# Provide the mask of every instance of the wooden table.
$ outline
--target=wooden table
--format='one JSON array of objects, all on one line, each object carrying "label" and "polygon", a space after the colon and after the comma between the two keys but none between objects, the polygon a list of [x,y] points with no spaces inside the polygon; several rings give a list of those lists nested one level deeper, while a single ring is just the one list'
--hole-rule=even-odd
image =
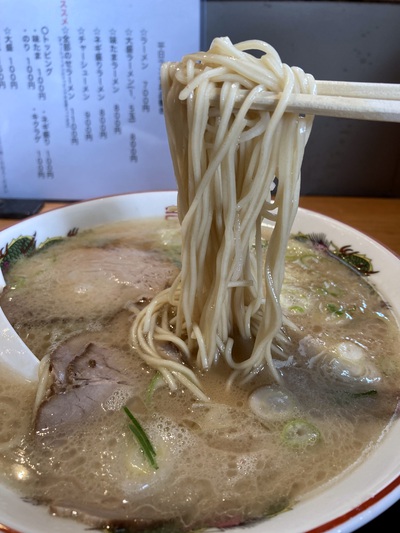
[{"label": "wooden table", "polygon": [[[398,255],[400,256],[400,199],[378,198],[340,197],[310,196],[303,196],[300,201],[301,207],[324,214],[347,224],[359,230],[385,245]],[[41,212],[47,211],[67,204],[52,202],[45,204]],[[8,219],[0,219],[0,230],[18,222],[16,220]]]},{"label": "wooden table", "polygon": [[370,198],[348,197],[332,197],[306,196],[301,198],[300,205],[304,208],[319,212],[345,223],[363,232],[384,245],[400,256],[400,198]]}]

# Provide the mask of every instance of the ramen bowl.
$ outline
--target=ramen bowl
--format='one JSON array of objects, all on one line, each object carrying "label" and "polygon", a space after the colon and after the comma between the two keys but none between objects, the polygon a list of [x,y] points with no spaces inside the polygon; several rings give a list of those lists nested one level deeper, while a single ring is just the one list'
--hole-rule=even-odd
[{"label": "ramen bowl", "polygon": [[[383,513],[400,499],[400,455],[397,450],[400,439],[400,421],[396,419],[374,449],[361,461],[338,478],[305,497],[289,510],[266,520],[240,527],[232,528],[232,532],[273,533],[293,533],[352,532]],[[176,204],[176,191],[166,191],[123,195],[91,200],[56,209],[25,220],[0,233],[0,248],[4,251],[11,242],[22,235],[35,235],[38,245],[50,237],[66,236],[72,228],[86,229],[101,224],[138,218],[171,216],[169,207]],[[293,229],[304,233],[323,233],[338,246],[350,245],[370,258],[378,273],[374,274],[373,282],[400,322],[400,284],[393,281],[400,279],[400,260],[387,249],[363,234],[335,220],[307,210],[299,209]],[[69,519],[52,516],[46,507],[32,505],[4,485],[0,485],[0,531],[11,533],[81,533],[88,531],[88,526]],[[37,371],[37,362],[28,350],[24,351],[23,347],[15,348],[9,343],[14,331],[2,316],[0,339],[0,358],[28,378]],[[13,359],[14,349],[19,352],[17,363]]]}]

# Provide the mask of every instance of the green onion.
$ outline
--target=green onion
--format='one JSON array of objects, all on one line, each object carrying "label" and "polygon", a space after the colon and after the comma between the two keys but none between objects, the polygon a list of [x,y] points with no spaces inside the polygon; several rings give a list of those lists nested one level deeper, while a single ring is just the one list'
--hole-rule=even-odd
[{"label": "green onion", "polygon": [[341,316],[345,313],[344,309],[340,306],[340,307],[330,303],[326,306],[328,311],[337,316]]},{"label": "green onion", "polygon": [[321,436],[320,432],[314,425],[307,421],[302,419],[294,419],[285,424],[282,433],[282,438],[285,444],[297,448],[304,448],[315,445],[320,440]]},{"label": "green onion", "polygon": [[136,438],[141,448],[143,453],[147,458],[149,462],[153,468],[158,469],[158,465],[155,458],[156,454],[155,450],[141,425],[128,408],[125,405],[123,408],[126,414],[132,422],[128,427]]},{"label": "green onion", "polygon": [[146,403],[150,403],[151,400],[155,391],[160,385],[160,383],[162,379],[162,375],[158,372],[156,372],[156,373],[151,380],[146,392]]},{"label": "green onion", "polygon": [[306,310],[302,307],[297,305],[294,305],[289,307],[289,310],[298,313],[304,313],[305,311]]}]

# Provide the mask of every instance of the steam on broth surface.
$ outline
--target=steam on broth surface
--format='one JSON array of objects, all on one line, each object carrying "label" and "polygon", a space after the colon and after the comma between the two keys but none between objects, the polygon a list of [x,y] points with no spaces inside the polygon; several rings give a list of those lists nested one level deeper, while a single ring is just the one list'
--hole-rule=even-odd
[{"label": "steam on broth surface", "polygon": [[[7,285],[0,303],[23,339],[44,363],[50,358],[50,367],[44,366],[43,394],[36,395],[36,385],[22,381],[3,369],[0,387],[0,469],[3,480],[18,491],[23,497],[48,506],[57,515],[74,517],[98,528],[124,527],[138,530],[163,525],[182,531],[208,526],[230,526],[287,510],[298,500],[338,476],[363,458],[382,436],[393,418],[397,403],[400,366],[398,354],[399,332],[394,318],[380,296],[366,280],[306,238],[291,238],[286,253],[286,269],[281,301],[286,320],[285,335],[276,337],[273,357],[283,379],[280,384],[266,371],[226,386],[231,370],[222,359],[209,372],[193,369],[209,402],[198,400],[183,386],[173,393],[155,369],[148,367],[128,343],[129,333],[137,313],[160,289],[170,285],[179,267],[180,232],[176,221],[153,220],[118,223],[85,231],[20,260],[6,272]],[[143,427],[156,452],[156,468],[152,467],[129,429],[123,406],[127,406]],[[121,269],[135,254],[147,267],[141,271]],[[236,338],[235,361],[241,360],[252,347]],[[164,348],[166,361],[175,359],[176,351],[167,343]],[[70,257],[82,258],[76,270],[70,271]]]}]

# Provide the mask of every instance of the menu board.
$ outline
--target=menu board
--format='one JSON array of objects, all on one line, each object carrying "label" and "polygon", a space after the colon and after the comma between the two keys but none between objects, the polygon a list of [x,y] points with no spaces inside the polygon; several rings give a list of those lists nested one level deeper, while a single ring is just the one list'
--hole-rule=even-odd
[{"label": "menu board", "polygon": [[200,0],[70,0],[2,0],[0,6],[0,198],[33,198],[49,200],[77,200],[134,191],[174,189],[175,182],[165,129],[160,82],[160,65],[166,61],[179,61],[185,54],[200,49]]}]

